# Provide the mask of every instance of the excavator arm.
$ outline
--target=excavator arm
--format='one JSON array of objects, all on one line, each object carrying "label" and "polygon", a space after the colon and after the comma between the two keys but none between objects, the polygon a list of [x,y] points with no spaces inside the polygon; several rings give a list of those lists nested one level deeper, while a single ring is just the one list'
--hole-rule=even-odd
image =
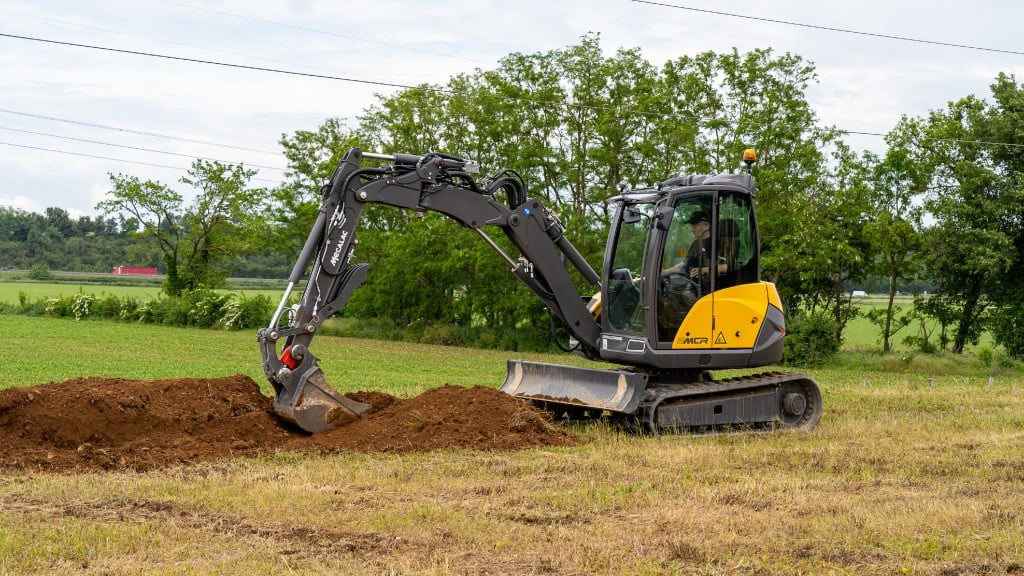
[{"label": "excavator arm", "polygon": [[[344,306],[355,290],[365,281],[370,264],[352,262],[357,241],[356,232],[364,205],[374,203],[410,210],[439,212],[475,232],[510,265],[512,271],[568,329],[586,355],[595,357],[602,329],[576,288],[565,262],[570,262],[586,281],[597,287],[601,279],[563,234],[563,227],[555,215],[535,199],[527,197],[524,182],[509,170],[478,183],[474,175],[478,168],[470,161],[446,155],[370,154],[355,148],[348,151],[323,190],[318,216],[289,277],[287,287],[268,327],[258,331],[264,371],[275,392],[274,410],[281,417],[312,433],[330,430],[357,418],[370,407],[341,395],[328,385],[309,345],[320,325]],[[486,234],[485,227],[500,228],[520,253],[513,258]],[[308,271],[308,279],[298,304],[288,307],[292,294]],[[363,159],[385,160],[384,167],[363,167]],[[504,205],[495,198],[502,191],[507,200]]]}]

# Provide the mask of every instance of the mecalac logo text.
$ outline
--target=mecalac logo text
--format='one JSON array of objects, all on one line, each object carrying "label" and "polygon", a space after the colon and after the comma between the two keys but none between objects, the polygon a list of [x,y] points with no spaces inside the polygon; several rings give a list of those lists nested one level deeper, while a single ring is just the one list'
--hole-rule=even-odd
[{"label": "mecalac logo text", "polygon": [[337,243],[336,243],[334,251],[330,259],[330,261],[333,266],[337,267],[341,258],[341,254],[347,238],[348,232],[344,231],[341,235]]}]

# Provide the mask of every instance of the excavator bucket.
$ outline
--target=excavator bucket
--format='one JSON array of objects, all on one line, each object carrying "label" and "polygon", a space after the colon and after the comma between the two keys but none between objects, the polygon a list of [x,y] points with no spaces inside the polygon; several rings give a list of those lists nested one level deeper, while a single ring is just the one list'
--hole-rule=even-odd
[{"label": "excavator bucket", "polygon": [[356,420],[372,406],[346,397],[328,386],[322,371],[317,367],[309,372],[305,380],[292,388],[283,390],[275,397],[273,408],[276,414],[283,419],[310,433],[317,433],[334,429]]},{"label": "excavator bucket", "polygon": [[535,401],[572,408],[595,409],[630,414],[636,411],[643,397],[647,385],[648,375],[618,370],[602,370],[523,361],[509,359],[507,377],[500,390],[513,396],[525,398]]}]

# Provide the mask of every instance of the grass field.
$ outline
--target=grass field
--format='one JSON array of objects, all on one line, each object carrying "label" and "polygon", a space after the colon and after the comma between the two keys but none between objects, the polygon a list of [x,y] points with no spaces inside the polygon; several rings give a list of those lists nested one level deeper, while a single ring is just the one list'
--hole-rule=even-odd
[{"label": "grass field", "polygon": [[[60,283],[10,280],[1,280],[0,285],[0,302],[18,303],[20,294],[24,293],[29,301],[70,296],[79,293],[92,294],[96,296],[111,295],[122,297],[132,297],[142,301],[156,299],[161,293],[160,285],[134,285],[96,284],[85,281],[80,282],[64,281]],[[238,281],[240,288],[229,288],[228,291],[243,292],[250,294],[264,294],[276,302],[281,296],[286,282],[281,280],[279,288],[270,288],[271,281]]]},{"label": "grass field", "polygon": [[[1024,380],[1018,375],[987,379],[985,370],[965,357],[945,364],[901,364],[892,371],[868,370],[853,357],[829,367],[810,372],[823,387],[826,406],[823,422],[811,433],[740,434],[708,437],[632,437],[600,426],[576,429],[586,442],[578,447],[509,453],[461,451],[406,455],[354,454],[299,456],[286,453],[142,473],[59,475],[22,473],[0,476],[0,574],[485,574],[1024,574]],[[253,334],[0,315],[2,386],[25,385],[86,375],[150,378],[244,374],[263,380]],[[497,385],[503,379],[505,353],[323,337],[315,343],[329,381],[342,389],[378,389],[405,396],[447,383]],[[532,359],[567,363],[569,356],[524,355]]]},{"label": "grass field", "polygon": [[[31,301],[73,295],[80,292],[89,293],[96,296],[113,295],[120,297],[130,296],[142,301],[156,299],[160,293],[160,286],[127,286],[70,282],[74,277],[65,278],[61,283],[53,283],[9,280],[0,275],[0,303],[18,303],[22,293]],[[881,340],[878,328],[861,315],[850,320],[844,332],[843,348],[850,350],[881,350]],[[235,282],[240,287],[232,290],[250,295],[263,294],[276,303],[283,293],[284,282],[249,280],[242,279]],[[911,351],[912,348],[902,343],[906,335],[917,335],[917,325],[905,327],[893,337],[892,343],[894,351]],[[856,298],[855,305],[863,311],[885,306],[887,299],[878,296]],[[895,304],[908,311],[914,302],[910,296],[900,296]],[[990,334],[984,334],[978,346],[994,347]]]},{"label": "grass field", "polygon": [[89,293],[97,296],[106,295],[114,295],[120,297],[130,296],[142,300],[156,299],[160,292],[160,286],[131,286],[105,285],[101,286],[85,284],[58,284],[34,282],[0,282],[0,302],[19,303],[19,295],[23,293],[31,301],[69,296],[79,293]]}]

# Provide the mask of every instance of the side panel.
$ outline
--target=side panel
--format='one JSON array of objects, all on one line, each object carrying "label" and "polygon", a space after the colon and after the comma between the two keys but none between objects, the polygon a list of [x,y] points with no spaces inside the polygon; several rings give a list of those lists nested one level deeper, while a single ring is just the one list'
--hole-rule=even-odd
[{"label": "side panel", "polygon": [[765,318],[769,300],[767,284],[762,282],[722,289],[698,300],[684,320],[674,338],[672,348],[694,350],[721,349],[752,349]]},{"label": "side panel", "polygon": [[714,337],[711,342],[711,347],[717,349],[753,348],[766,316],[769,302],[767,283],[755,283],[742,285],[717,291],[710,296],[714,299],[715,321]]},{"label": "side panel", "polygon": [[703,350],[709,350],[714,335],[712,330],[714,315],[714,306],[713,293],[696,301],[683,320],[672,342],[672,349]]}]

